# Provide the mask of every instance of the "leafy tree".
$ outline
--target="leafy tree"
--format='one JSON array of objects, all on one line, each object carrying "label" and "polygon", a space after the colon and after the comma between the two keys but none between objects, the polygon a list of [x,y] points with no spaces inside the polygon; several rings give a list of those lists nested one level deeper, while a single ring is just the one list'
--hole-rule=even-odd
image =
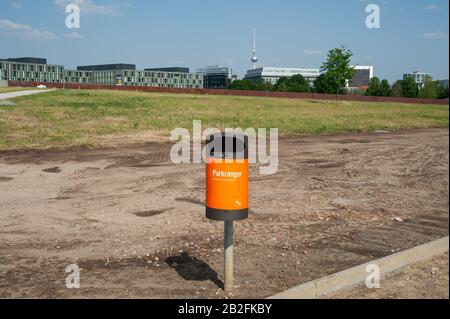
[{"label": "leafy tree", "polygon": [[444,86],[442,83],[438,81],[437,83],[438,97],[440,99],[448,99],[449,97],[449,88],[448,86]]},{"label": "leafy tree", "polygon": [[253,85],[252,81],[248,80],[235,80],[229,85],[229,89],[236,90],[252,90]]},{"label": "leafy tree", "polygon": [[256,91],[271,91],[273,90],[273,86],[270,82],[262,81],[264,80],[253,81],[253,87],[252,89]]},{"label": "leafy tree", "polygon": [[243,80],[238,80],[234,81],[230,84],[228,88],[234,90],[244,90],[263,91],[270,91],[273,89],[273,85],[270,83],[263,81],[264,80],[254,81],[253,81],[245,79]]},{"label": "leafy tree", "polygon": [[314,82],[314,90],[315,92],[324,94],[325,93],[336,93],[331,83],[327,79],[325,74],[321,74]]},{"label": "leafy tree", "polygon": [[402,95],[403,97],[412,98],[416,98],[418,95],[418,87],[415,81],[412,77],[406,77],[402,82]]},{"label": "leafy tree", "polygon": [[330,50],[327,56],[327,60],[322,65],[322,69],[324,76],[319,82],[322,86],[320,89],[326,91],[323,93],[345,93],[346,81],[352,79],[354,74],[354,69],[350,65],[350,60],[353,54],[350,50],[347,50],[344,46],[340,46],[342,47]]},{"label": "leafy tree", "polygon": [[310,82],[301,75],[295,75],[288,79],[288,85],[290,89],[291,92],[309,92],[311,91],[311,87]]},{"label": "leafy tree", "polygon": [[288,80],[290,78],[286,77],[281,77],[277,82],[274,87],[274,91],[288,92],[289,91]]},{"label": "leafy tree", "polygon": [[382,92],[381,83],[380,79],[377,77],[373,77],[369,82],[369,86],[366,92],[366,95],[369,96],[382,96]]},{"label": "leafy tree", "polygon": [[419,90],[418,97],[421,98],[437,99],[439,95],[438,88],[438,82],[434,81],[433,82],[431,78],[425,80],[423,88]]},{"label": "leafy tree", "polygon": [[381,92],[381,96],[383,96],[387,97],[391,95],[391,87],[388,81],[389,80],[383,79],[381,82],[381,86],[380,88]]},{"label": "leafy tree", "polygon": [[369,87],[366,92],[366,95],[371,96],[390,96],[391,94],[391,88],[389,82],[385,79],[384,78],[381,82],[379,78],[375,77],[371,79],[369,83]]},{"label": "leafy tree", "polygon": [[284,77],[280,78],[276,84],[273,89],[276,91],[287,92],[310,92],[311,88],[311,87],[308,81],[301,75],[295,75],[291,77]]},{"label": "leafy tree", "polygon": [[402,80],[399,80],[395,82],[392,88],[390,96],[395,97],[402,97],[403,95]]}]

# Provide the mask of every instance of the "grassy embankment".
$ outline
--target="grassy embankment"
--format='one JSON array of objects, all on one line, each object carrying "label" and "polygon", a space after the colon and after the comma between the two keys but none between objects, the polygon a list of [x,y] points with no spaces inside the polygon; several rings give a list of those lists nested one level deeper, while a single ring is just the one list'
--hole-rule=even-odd
[{"label": "grassy embankment", "polygon": [[103,136],[140,133],[148,131],[158,132],[168,137],[171,130],[177,127],[192,129],[192,120],[197,119],[203,121],[203,128],[210,127],[224,128],[229,127],[279,128],[282,135],[371,131],[385,129],[420,128],[440,126],[449,126],[449,106],[414,105],[381,103],[343,102],[284,99],[248,97],[158,94],[135,92],[60,90],[53,92],[12,99],[16,106],[0,106],[0,150],[12,149],[58,147],[74,145],[98,145],[99,138]]}]

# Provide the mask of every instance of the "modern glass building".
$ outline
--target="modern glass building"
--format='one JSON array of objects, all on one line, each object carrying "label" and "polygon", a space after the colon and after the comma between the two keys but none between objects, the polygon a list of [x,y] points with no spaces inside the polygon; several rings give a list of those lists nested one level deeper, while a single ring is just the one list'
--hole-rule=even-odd
[{"label": "modern glass building", "polygon": [[354,74],[352,79],[348,81],[347,86],[347,87],[351,89],[366,88],[370,85],[370,81],[374,76],[374,67],[372,66],[353,66],[354,72]]},{"label": "modern glass building", "polygon": [[248,70],[245,78],[246,79],[254,81],[261,80],[268,82],[272,84],[276,84],[280,78],[285,77],[291,77],[295,75],[302,75],[305,79],[309,80],[311,84],[320,76],[320,69],[296,68],[286,68],[264,67],[255,69]]},{"label": "modern glass building", "polygon": [[190,69],[185,67],[163,67],[161,68],[146,68],[145,71],[158,71],[167,72],[184,73],[190,73]]},{"label": "modern glass building", "polygon": [[123,85],[136,86],[168,87],[169,88],[203,88],[203,76],[198,74],[188,73],[172,72],[152,71],[130,70],[123,70],[116,73],[116,79],[122,78]]},{"label": "modern glass building", "polygon": [[43,82],[60,83],[64,81],[64,65],[52,65],[46,64],[46,59],[24,58],[20,58],[18,59],[0,59],[0,79],[12,81],[22,81]]},{"label": "modern glass building", "polygon": [[218,65],[208,66],[204,68],[197,69],[196,73],[203,75],[204,81],[204,88],[211,89],[224,89],[228,87],[234,79],[237,79],[237,76],[233,75],[233,71],[232,68],[222,66]]},{"label": "modern glass building", "polygon": [[87,84],[92,83],[92,78],[93,72],[87,71],[68,70],[64,70],[64,83],[78,83]]},{"label": "modern glass building", "polygon": [[12,81],[37,82],[64,83],[96,84],[103,85],[117,85],[140,86],[162,87],[173,88],[203,88],[203,75],[199,74],[171,71],[154,71],[136,70],[136,66],[132,64],[114,64],[102,65],[80,66],[75,70],[66,70],[63,65],[51,65],[47,64],[45,59],[31,58],[19,58],[17,59],[6,59],[0,60],[0,79]]}]

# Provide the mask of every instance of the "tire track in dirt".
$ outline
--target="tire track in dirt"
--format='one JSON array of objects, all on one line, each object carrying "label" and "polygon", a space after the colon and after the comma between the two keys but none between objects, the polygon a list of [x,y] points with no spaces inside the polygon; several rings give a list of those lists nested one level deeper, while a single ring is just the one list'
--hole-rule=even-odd
[{"label": "tire track in dirt", "polygon": [[[9,244],[0,248],[0,296],[71,296],[64,288],[64,268],[68,263],[79,262],[85,270],[86,289],[79,293],[84,297],[111,297],[124,296],[143,297],[202,298],[221,297],[214,273],[220,278],[222,263],[222,223],[207,221],[204,216],[204,200],[205,182],[203,165],[174,165],[167,163],[170,146],[149,144],[110,149],[92,150],[82,149],[42,152],[23,152],[0,154],[1,176],[15,176],[16,166],[32,164],[28,169],[39,171],[33,177],[46,182],[64,179],[57,195],[50,198],[46,193],[34,188],[32,200],[26,192],[19,198],[9,201],[15,191],[26,187],[28,181],[18,178],[1,182],[9,188],[0,190],[1,224],[7,232],[0,233],[0,240]],[[346,134],[322,137],[289,137],[280,139],[280,165],[278,174],[270,176],[258,175],[258,165],[251,165],[250,192],[251,214],[248,220],[236,223],[236,283],[240,288],[235,297],[265,297],[290,287],[447,235],[449,225],[448,202],[448,129],[407,130],[386,134]],[[76,232],[73,243],[58,249],[52,243]],[[60,167],[61,174],[43,174],[41,169]],[[198,267],[210,275],[203,277],[194,270]],[[31,246],[31,239],[37,240],[41,245]]]}]

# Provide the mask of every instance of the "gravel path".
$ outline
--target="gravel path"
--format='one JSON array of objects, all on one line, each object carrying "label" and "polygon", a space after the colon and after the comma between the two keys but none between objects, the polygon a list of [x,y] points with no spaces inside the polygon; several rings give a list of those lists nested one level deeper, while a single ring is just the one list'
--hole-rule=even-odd
[{"label": "gravel path", "polygon": [[53,91],[53,89],[50,89],[46,90],[28,90],[12,92],[4,93],[0,94],[0,100],[6,100],[18,97],[30,95],[43,93]]}]

